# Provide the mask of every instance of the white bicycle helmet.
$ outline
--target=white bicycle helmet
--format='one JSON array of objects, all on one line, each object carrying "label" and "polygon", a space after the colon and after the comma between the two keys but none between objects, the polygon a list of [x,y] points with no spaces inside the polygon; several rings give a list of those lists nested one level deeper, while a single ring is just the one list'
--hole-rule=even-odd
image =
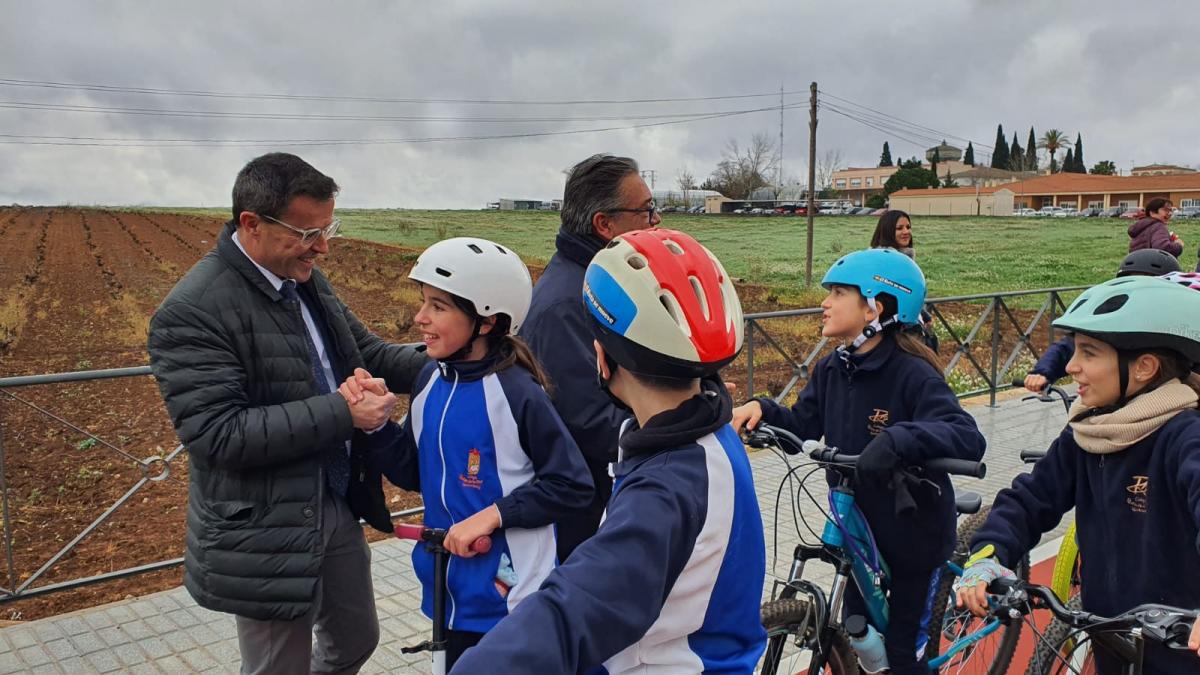
[{"label": "white bicycle helmet", "polygon": [[437,242],[429,247],[421,254],[408,275],[409,279],[437,288],[469,301],[474,305],[478,316],[485,317],[504,314],[510,318],[510,333],[516,334],[528,314],[532,293],[532,279],[526,266],[512,250],[485,239],[470,237],[458,237]]}]

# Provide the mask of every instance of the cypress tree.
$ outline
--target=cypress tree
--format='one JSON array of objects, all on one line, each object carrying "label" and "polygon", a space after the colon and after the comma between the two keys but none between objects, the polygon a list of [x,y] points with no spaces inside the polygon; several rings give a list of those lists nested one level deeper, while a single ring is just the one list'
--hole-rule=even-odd
[{"label": "cypress tree", "polygon": [[973,146],[970,141],[966,150],[964,154],[963,161],[965,165],[975,166],[975,160]]},{"label": "cypress tree", "polygon": [[889,167],[893,166],[893,162],[888,142],[884,141],[879,164],[879,167]]},{"label": "cypress tree", "polygon": [[991,167],[1001,169],[1009,169],[1010,153],[1007,141],[1004,134],[1002,124],[998,126],[996,137],[995,148],[992,156]]},{"label": "cypress tree", "polygon": [[1024,161],[1024,152],[1018,141],[1017,135],[1014,131],[1014,136],[1010,150],[1009,170],[1016,170]]},{"label": "cypress tree", "polygon": [[1030,131],[1025,150],[1026,154],[1025,170],[1037,172],[1038,167],[1037,160],[1036,142],[1035,131],[1031,125]]},{"label": "cypress tree", "polygon": [[1083,148],[1081,138],[1081,134],[1077,132],[1077,138],[1075,144],[1074,152],[1075,172],[1078,173],[1086,173],[1086,166],[1083,157]]}]

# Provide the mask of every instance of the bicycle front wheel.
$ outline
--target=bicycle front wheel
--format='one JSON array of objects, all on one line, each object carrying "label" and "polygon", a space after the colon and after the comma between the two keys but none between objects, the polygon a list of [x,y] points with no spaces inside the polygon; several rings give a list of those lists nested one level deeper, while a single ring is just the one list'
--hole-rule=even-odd
[{"label": "bicycle front wheel", "polygon": [[[1091,675],[1097,672],[1091,647],[1091,639],[1087,634],[1075,631],[1058,620],[1054,620],[1039,641],[1038,645],[1026,671],[1026,675],[1054,675],[1076,673]],[[1068,610],[1081,611],[1081,598],[1077,595],[1067,603]]]},{"label": "bicycle front wheel", "polygon": [[[810,662],[811,655],[801,650],[798,644],[819,629],[814,623],[811,604],[808,598],[795,596],[795,591],[789,588],[777,599],[763,604],[761,611],[762,622],[768,633],[768,644],[760,671],[761,675],[792,674],[804,671]],[[827,661],[824,672],[830,675],[860,675],[857,660],[845,634],[838,630],[834,635],[830,644],[822,645]]]},{"label": "bicycle front wheel", "polygon": [[[940,667],[940,673],[983,675],[1002,675],[1006,672],[1020,638],[1021,622],[988,627],[991,620],[976,617],[964,609],[957,608],[952,586],[957,576],[946,572],[940,582],[934,601],[930,625],[930,640],[926,650],[932,660],[943,653],[951,654]],[[969,544],[975,533],[982,525],[990,511],[989,506],[967,518],[959,527],[957,543],[952,562],[960,568],[969,556]],[[1013,570],[1020,580],[1029,581],[1029,561],[1026,555]]]}]

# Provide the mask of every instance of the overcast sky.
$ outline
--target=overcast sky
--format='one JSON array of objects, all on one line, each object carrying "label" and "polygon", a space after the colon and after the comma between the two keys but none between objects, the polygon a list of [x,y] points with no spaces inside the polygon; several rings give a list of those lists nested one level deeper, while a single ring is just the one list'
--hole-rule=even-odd
[{"label": "overcast sky", "polygon": [[[0,36],[0,106],[16,103],[278,115],[485,117],[506,121],[294,120],[139,115],[0,107],[0,198],[0,202],[227,206],[233,178],[245,161],[272,148],[295,152],[341,183],[340,207],[477,208],[499,197],[559,198],[565,168],[596,151],[626,154],[658,173],[658,187],[674,186],[678,169],[687,166],[700,180],[711,172],[727,140],[779,132],[779,97],[605,105],[491,105],[432,102],[428,99],[556,101],[711,97],[791,91],[785,116],[784,168],[793,177],[806,173],[808,84],[815,80],[825,92],[924,127],[904,135],[880,131],[822,109],[817,151],[838,150],[845,165],[873,166],[886,139],[894,156],[919,154],[930,137],[992,145],[998,122],[1024,146],[1030,126],[1083,133],[1085,163],[1109,159],[1125,172],[1135,163],[1200,164],[1199,2],[988,0],[714,2],[353,2],[5,2]],[[769,108],[776,110],[653,127],[521,139],[300,147],[132,147],[29,145],[30,139],[69,144],[60,137],[112,139],[409,139],[534,133],[643,124],[681,117],[637,118]],[[210,92],[419,99],[416,103],[240,99],[12,86],[12,80]],[[590,121],[510,121],[512,117],[594,118]],[[865,118],[863,109],[829,97],[828,102]]]}]

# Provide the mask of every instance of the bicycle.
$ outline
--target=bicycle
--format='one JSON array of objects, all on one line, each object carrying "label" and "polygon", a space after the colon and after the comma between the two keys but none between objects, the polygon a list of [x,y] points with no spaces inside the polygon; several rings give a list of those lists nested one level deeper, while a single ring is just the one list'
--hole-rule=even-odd
[{"label": "bicycle", "polygon": [[[427,528],[419,524],[400,524],[394,525],[394,533],[397,538],[422,542],[433,556],[434,562],[434,595],[431,639],[410,647],[403,647],[400,652],[408,654],[426,651],[431,652],[431,672],[435,675],[446,675],[445,652],[447,648],[446,631],[446,579],[450,553],[444,546],[447,529]],[[490,551],[492,543],[490,537],[482,536],[473,541],[469,549],[480,554],[485,554]]]},{"label": "bicycle", "polygon": [[[888,613],[886,591],[889,574],[887,563],[880,557],[868,525],[854,503],[853,474],[858,455],[847,455],[814,441],[803,442],[785,430],[762,424],[747,437],[750,447],[767,447],[809,456],[820,467],[834,470],[838,484],[830,489],[825,522],[820,545],[801,543],[796,546],[787,582],[776,581],[771,600],[763,604],[760,617],[769,635],[761,673],[771,675],[777,674],[789,643],[799,649],[812,652],[807,672],[815,674],[826,668],[834,675],[858,672],[858,665],[845,628],[853,617],[841,618],[842,601],[848,583],[857,583],[868,609],[866,621],[881,634],[886,632]],[[986,672],[996,675],[1005,672],[1019,637],[1019,625],[1006,624],[995,618],[980,620],[955,607],[951,587],[968,555],[964,542],[969,542],[973,529],[960,530],[958,544],[936,591],[926,652],[932,655],[929,665],[947,672]],[[983,463],[954,459],[934,459],[907,470],[917,474],[929,469],[982,479],[987,469]],[[815,559],[831,564],[836,572],[829,594],[803,576],[807,561]],[[956,496],[956,508],[963,514],[978,512],[983,502],[979,494],[965,493]],[[1028,578],[1027,558],[1016,570],[1023,580]],[[800,467],[790,468],[785,481]],[[816,469],[801,479],[802,484]]]},{"label": "bicycle", "polygon": [[[1079,609],[1077,597],[1065,605],[1053,589],[1010,579],[1000,579],[989,584],[988,593],[994,595],[990,614],[1015,624],[1019,620],[1029,623],[1040,641],[1031,666],[1038,665],[1038,673],[1078,673],[1095,672],[1093,647],[1099,645],[1110,651],[1123,664],[1126,675],[1141,675],[1146,640],[1161,644],[1173,649],[1186,650],[1190,632],[1200,612],[1156,604],[1139,605],[1114,617],[1104,617]],[[1036,626],[1026,617],[1036,609],[1048,609],[1056,621],[1044,634],[1038,634]],[[1062,628],[1054,634],[1054,625]]]}]

